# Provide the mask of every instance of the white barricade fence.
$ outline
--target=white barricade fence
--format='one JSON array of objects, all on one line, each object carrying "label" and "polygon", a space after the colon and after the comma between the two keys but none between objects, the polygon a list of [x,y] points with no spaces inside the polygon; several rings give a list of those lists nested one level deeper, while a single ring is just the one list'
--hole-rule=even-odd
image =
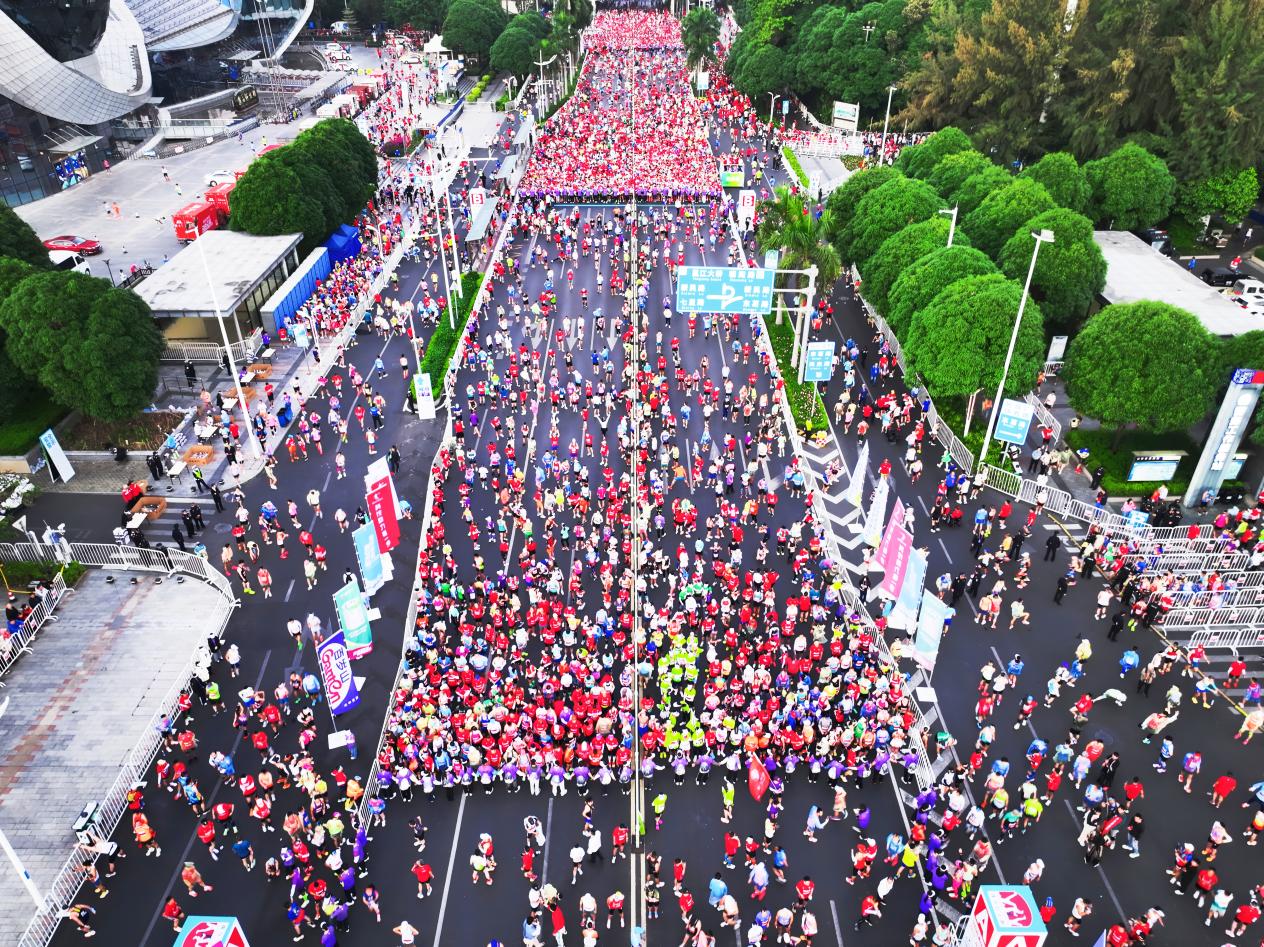
[{"label": "white barricade fence", "polygon": [[1209,628],[1196,631],[1183,645],[1190,650],[1200,646],[1206,649],[1228,649],[1236,651],[1258,648],[1264,650],[1264,629],[1256,628],[1243,629],[1225,628]]},{"label": "white barricade fence", "polygon": [[[35,637],[44,625],[56,619],[53,613],[69,590],[60,571],[48,586],[43,597],[23,622],[20,630],[9,637],[4,649],[0,654],[0,678],[15,664],[22,655],[30,652]],[[18,561],[4,555],[0,546],[0,557],[6,561]]]},{"label": "white barricade fence", "polygon": [[1042,427],[1049,427],[1052,431],[1051,444],[1056,445],[1061,443],[1061,424],[1048,409],[1040,398],[1033,392],[1028,392],[1024,397],[1025,402],[1032,407],[1035,417]]},{"label": "white barricade fence", "polygon": [[1247,607],[1227,607],[1214,609],[1206,607],[1185,607],[1172,609],[1163,616],[1160,625],[1166,634],[1176,630],[1192,630],[1224,627],[1254,631],[1264,626],[1264,606],[1249,606]]}]

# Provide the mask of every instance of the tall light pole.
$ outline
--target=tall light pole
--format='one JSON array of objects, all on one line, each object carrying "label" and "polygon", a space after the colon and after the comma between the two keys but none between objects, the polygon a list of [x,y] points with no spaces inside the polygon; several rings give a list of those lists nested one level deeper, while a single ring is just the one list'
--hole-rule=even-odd
[{"label": "tall light pole", "polygon": [[544,112],[547,108],[544,99],[545,92],[544,67],[550,65],[558,58],[556,54],[547,60],[537,60],[533,63],[539,68],[539,82],[537,100],[541,104],[540,115],[542,120]]},{"label": "tall light pole", "polygon": [[1029,294],[1040,246],[1045,242],[1054,242],[1055,238],[1053,231],[1046,229],[1032,234],[1035,242],[1028,272],[1019,305],[1000,381],[984,437],[980,457],[980,463],[985,463],[990,442],[1001,406],[1006,378],[1012,359],[1025,307]]},{"label": "tall light pole", "polygon": [[885,149],[888,131],[891,106],[893,94],[897,87],[893,84],[888,91],[888,99],[880,148],[879,163],[884,163],[886,154]]},{"label": "tall light pole", "polygon": [[946,246],[952,248],[958,216],[959,204],[950,209],[941,209],[938,214],[945,214],[950,215],[950,230]]},{"label": "tall light pole", "polygon": [[[237,394],[238,406],[241,412],[244,426],[255,457],[262,458],[263,450],[251,421],[248,406],[241,383],[240,376],[227,333],[222,311],[219,304],[214,284],[204,250],[201,244],[206,232],[199,232],[194,242],[206,277],[216,320],[219,326],[224,345],[225,356],[229,364]],[[313,348],[318,343],[314,335],[312,341]]]},{"label": "tall light pole", "polygon": [[773,121],[774,108],[778,94],[774,92],[769,93],[770,99],[770,113],[769,124],[771,129]]}]

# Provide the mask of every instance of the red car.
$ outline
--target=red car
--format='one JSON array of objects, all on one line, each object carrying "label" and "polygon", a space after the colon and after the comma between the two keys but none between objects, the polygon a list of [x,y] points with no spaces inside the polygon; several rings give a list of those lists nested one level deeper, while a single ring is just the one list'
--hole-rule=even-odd
[{"label": "red car", "polygon": [[50,250],[59,251],[72,251],[87,255],[99,254],[102,250],[102,246],[98,241],[88,238],[71,235],[61,235],[43,241],[44,247]]}]

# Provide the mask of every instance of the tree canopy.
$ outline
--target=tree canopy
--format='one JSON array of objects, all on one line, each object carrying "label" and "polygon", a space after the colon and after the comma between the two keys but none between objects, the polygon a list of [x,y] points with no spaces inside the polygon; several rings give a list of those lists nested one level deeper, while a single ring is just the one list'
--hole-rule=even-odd
[{"label": "tree canopy", "polygon": [[1137,229],[1151,226],[1166,218],[1174,203],[1176,182],[1163,160],[1135,143],[1126,143],[1106,157],[1086,163],[1085,170],[1093,192],[1093,215],[1097,221],[1116,229]]},{"label": "tree canopy", "polygon": [[950,285],[967,277],[994,274],[998,271],[991,259],[977,249],[955,242],[954,246],[941,248],[919,259],[906,268],[896,280],[889,293],[889,306],[886,316],[888,324],[900,339],[906,340],[916,313],[925,308]]},{"label": "tree canopy", "polygon": [[949,154],[937,163],[927,180],[948,202],[955,203],[963,184],[974,175],[996,167],[987,157],[975,150],[971,149]]},{"label": "tree canopy", "polygon": [[885,239],[908,225],[935,216],[944,204],[938,194],[925,182],[903,177],[895,177],[865,195],[861,200],[851,221],[840,236],[840,257],[856,264],[863,269],[865,263],[876,251]]},{"label": "tree canopy", "polygon": [[31,227],[6,204],[0,201],[0,257],[22,260],[32,266],[41,269],[48,269],[51,265],[47,250]]},{"label": "tree canopy", "polygon": [[837,251],[826,237],[831,225],[828,209],[818,218],[809,212],[802,195],[792,192],[787,187],[777,187],[774,200],[764,202],[761,206],[757,235],[761,246],[767,249],[775,248],[781,251],[780,269],[806,269],[814,265],[818,268],[817,286],[827,291],[839,277],[841,265]]},{"label": "tree canopy", "polygon": [[393,26],[411,26],[416,29],[432,33],[440,33],[449,8],[449,0],[385,0],[385,14]]},{"label": "tree canopy", "polygon": [[451,50],[482,62],[488,61],[492,46],[508,25],[509,17],[497,0],[453,0],[442,23],[443,44]]},{"label": "tree canopy", "polygon": [[1213,394],[1218,386],[1216,344],[1195,316],[1184,310],[1162,302],[1142,301],[1108,306],[1088,320],[1068,348],[1062,375],[1070,401],[1077,411],[1119,432],[1132,424],[1146,431],[1159,433],[1186,429],[1204,418],[1211,408]]},{"label": "tree canopy", "polygon": [[498,72],[508,72],[520,78],[528,74],[534,65],[539,47],[539,39],[527,30],[510,25],[493,43],[490,50],[490,64],[492,69]]},{"label": "tree canopy", "polygon": [[[889,236],[869,259],[862,271],[864,298],[885,316],[889,309],[889,294],[893,285],[906,269],[918,260],[946,246],[951,223],[947,216],[937,215],[933,218],[912,224]],[[964,239],[964,234],[958,232],[957,237]]]},{"label": "tree canopy", "polygon": [[994,164],[989,163],[986,167],[971,175],[964,180],[953,196],[953,200],[959,207],[959,214],[964,216],[976,209],[990,194],[1004,187],[1012,180],[1012,176],[1005,170]]},{"label": "tree canopy", "polygon": [[910,177],[926,180],[930,178],[941,161],[950,155],[974,150],[969,137],[958,128],[950,126],[938,131],[919,144],[902,149],[896,161],[896,166]]},{"label": "tree canopy", "polygon": [[377,158],[371,145],[351,122],[341,119],[326,119],[299,135],[292,144],[264,155],[251,164],[230,195],[230,228],[255,235],[274,235],[301,232],[304,236],[300,248],[304,254],[317,246],[338,226],[353,221],[376,191]]},{"label": "tree canopy", "polygon": [[692,69],[696,69],[703,63],[714,59],[715,48],[720,32],[720,21],[713,11],[699,5],[689,12],[682,21],[682,40],[686,53],[688,66]]},{"label": "tree canopy", "polygon": [[1065,152],[1050,152],[1020,172],[1019,177],[1032,179],[1042,184],[1057,205],[1082,214],[1088,210],[1092,196],[1092,190],[1086,174],[1073,155]]},{"label": "tree canopy", "polygon": [[[31,393],[32,385],[14,363],[7,353],[6,338],[0,322],[0,417],[14,417]],[[0,305],[10,295],[18,284],[28,277],[40,271],[25,261],[9,257],[0,257]]]},{"label": "tree canopy", "polygon": [[842,231],[850,224],[859,203],[869,192],[895,178],[903,177],[901,173],[889,165],[882,165],[875,167],[865,168],[854,173],[839,187],[830,193],[826,200],[826,207],[830,214],[829,236],[836,246],[841,248],[839,243]]},{"label": "tree canopy", "polygon": [[13,362],[45,388],[57,403],[103,420],[119,420],[131,416],[151,404],[157,384],[159,360],[165,346],[148,307],[133,291],[113,287],[110,282],[72,271],[57,271],[32,274],[16,285],[0,307],[0,325],[7,336],[6,349]]},{"label": "tree canopy", "polygon": [[998,259],[1002,246],[1021,229],[1025,229],[1028,221],[1045,211],[1053,209],[1054,203],[1043,185],[1032,179],[1014,178],[1004,187],[989,194],[976,209],[967,214],[961,225],[969,235],[974,245],[994,259]]},{"label": "tree canopy", "polygon": [[1105,285],[1107,265],[1101,250],[1093,238],[1093,223],[1082,215],[1063,208],[1054,208],[1031,219],[1010,238],[1001,250],[998,261],[1001,271],[1016,281],[1025,281],[1034,248],[1033,231],[1050,230],[1056,235],[1054,242],[1041,245],[1032,281],[1032,293],[1039,301],[1046,321],[1061,330],[1069,329],[1087,313],[1097,294]]},{"label": "tree canopy", "polygon": [[[914,315],[904,352],[910,368],[922,375],[933,395],[965,397],[980,389],[991,393],[999,383],[1022,292],[1022,286],[1000,274],[968,277],[954,282]],[[1045,344],[1042,317],[1037,303],[1028,299],[1004,390],[1008,395],[1018,395],[1031,390],[1044,363]]]},{"label": "tree canopy", "polygon": [[1185,182],[1178,186],[1175,210],[1191,223],[1210,215],[1219,215],[1229,222],[1239,221],[1245,218],[1259,198],[1260,185],[1256,168],[1246,168],[1239,171],[1226,171],[1207,179]]}]

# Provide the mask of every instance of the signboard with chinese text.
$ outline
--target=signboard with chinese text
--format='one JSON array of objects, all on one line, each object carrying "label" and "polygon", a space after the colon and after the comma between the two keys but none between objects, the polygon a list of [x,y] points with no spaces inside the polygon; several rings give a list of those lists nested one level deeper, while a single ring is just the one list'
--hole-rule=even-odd
[{"label": "signboard with chinese text", "polygon": [[1026,402],[1006,397],[1002,402],[996,423],[995,439],[1018,445],[1025,444],[1034,413],[1033,407]]},{"label": "signboard with chinese text", "polygon": [[775,271],[759,268],[739,267],[685,266],[679,268],[676,292],[676,309],[681,312],[737,313],[755,315],[768,313],[772,307]]}]

